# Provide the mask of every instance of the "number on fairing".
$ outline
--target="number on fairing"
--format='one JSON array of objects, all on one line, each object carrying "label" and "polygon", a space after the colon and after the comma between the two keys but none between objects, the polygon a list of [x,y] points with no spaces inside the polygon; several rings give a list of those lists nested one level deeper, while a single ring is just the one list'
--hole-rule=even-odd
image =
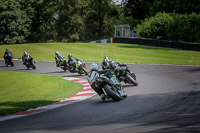
[{"label": "number on fairing", "polygon": [[91,85],[95,80],[98,76],[99,78],[99,74],[95,71],[94,71],[90,72],[90,73],[88,77],[88,80]]}]

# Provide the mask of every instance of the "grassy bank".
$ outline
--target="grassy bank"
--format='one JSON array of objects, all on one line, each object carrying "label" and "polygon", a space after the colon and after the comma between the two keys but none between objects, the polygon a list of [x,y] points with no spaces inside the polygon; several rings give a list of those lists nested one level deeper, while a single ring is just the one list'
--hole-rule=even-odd
[{"label": "grassy bank", "polygon": [[[75,94],[81,90],[82,90],[82,86],[78,83],[76,83],[64,80],[62,77],[45,75],[35,74],[26,73],[18,72],[14,72],[0,71],[0,82],[1,80],[0,87],[0,116],[3,115],[13,113],[20,111],[23,111],[32,108],[49,104],[58,101],[62,100]],[[64,88],[60,88],[60,84],[62,84]]]},{"label": "grassy bank", "polygon": [[111,59],[117,62],[130,63],[139,63],[162,64],[169,64],[196,65],[200,65],[200,51],[191,51],[175,49],[159,47],[146,46],[142,45],[126,44],[110,44],[90,43],[38,43],[34,44],[30,44],[10,45],[1,45],[0,48],[0,53],[2,57],[5,50],[5,48],[9,48],[13,53],[15,58],[21,58],[23,51],[27,51],[33,56],[35,60],[46,61],[54,61],[54,54],[57,49],[62,55],[66,56],[70,53],[74,56],[81,59],[85,62],[102,62],[103,56],[107,56]]}]

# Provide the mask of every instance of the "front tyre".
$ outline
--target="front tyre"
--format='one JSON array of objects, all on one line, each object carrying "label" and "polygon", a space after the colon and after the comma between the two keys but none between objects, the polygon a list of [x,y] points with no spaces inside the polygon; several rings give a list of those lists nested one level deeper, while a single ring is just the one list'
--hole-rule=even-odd
[{"label": "front tyre", "polygon": [[34,63],[32,66],[33,69],[36,69],[36,65]]},{"label": "front tyre", "polygon": [[82,65],[81,70],[85,75],[88,75],[88,73],[85,67],[84,68]]},{"label": "front tyre", "polygon": [[63,67],[64,72],[65,71],[68,70],[68,66],[66,60],[64,60]]},{"label": "front tyre", "polygon": [[111,86],[107,85],[106,86],[105,84],[104,89],[108,96],[112,98],[114,101],[117,101],[121,100],[121,97],[118,92],[117,93],[114,89],[113,90]]},{"label": "front tyre", "polygon": [[126,73],[126,78],[128,81],[129,82],[135,86],[138,86],[138,82],[128,73],[127,75]]}]

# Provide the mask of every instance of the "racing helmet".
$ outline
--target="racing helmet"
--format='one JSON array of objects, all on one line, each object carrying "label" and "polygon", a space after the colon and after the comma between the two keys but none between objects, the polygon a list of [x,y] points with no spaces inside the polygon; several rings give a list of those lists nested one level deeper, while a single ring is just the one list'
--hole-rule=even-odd
[{"label": "racing helmet", "polygon": [[69,59],[73,57],[72,56],[70,53],[68,56]]},{"label": "racing helmet", "polygon": [[107,56],[104,56],[102,64],[104,67],[108,67],[108,62],[109,60]]},{"label": "racing helmet", "polygon": [[109,61],[108,57],[106,56],[104,56],[103,60],[108,61]]},{"label": "racing helmet", "polygon": [[92,63],[90,66],[90,69],[93,70],[98,70],[98,65],[96,63]]},{"label": "racing helmet", "polygon": [[57,51],[56,50],[55,55],[58,55],[60,53]]},{"label": "racing helmet", "polygon": [[114,63],[116,63],[112,60],[111,60],[108,62],[110,67],[112,68],[110,69],[114,69]]},{"label": "racing helmet", "polygon": [[27,55],[27,53],[28,52],[24,51],[24,55]]}]

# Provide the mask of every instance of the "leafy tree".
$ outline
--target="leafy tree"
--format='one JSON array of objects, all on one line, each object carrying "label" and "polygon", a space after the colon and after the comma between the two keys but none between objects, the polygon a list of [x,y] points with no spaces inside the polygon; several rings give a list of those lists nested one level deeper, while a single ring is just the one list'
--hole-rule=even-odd
[{"label": "leafy tree", "polygon": [[124,5],[126,6],[123,7],[124,11],[123,11],[125,16],[130,16],[134,19],[144,20],[143,19],[150,16],[149,13],[150,8],[152,5],[154,1],[155,0],[127,0]]},{"label": "leafy tree", "polygon": [[116,24],[117,18],[118,15],[119,17],[119,7],[115,6],[112,2],[112,0],[91,0],[89,4],[88,13],[86,17],[84,23],[85,23],[84,34],[85,32],[84,40],[93,40],[98,39],[105,38],[109,36],[113,35],[114,24]]},{"label": "leafy tree", "polygon": [[189,42],[200,42],[200,14],[193,13],[191,14],[173,14],[173,20],[167,27],[165,32],[167,39],[172,40],[184,41]]},{"label": "leafy tree", "polygon": [[[30,34],[29,27],[30,29],[30,20],[31,22],[29,15],[30,14],[34,11],[32,9],[29,5],[31,2],[31,0],[26,1],[20,0],[9,0],[3,1],[1,0],[0,3],[0,44],[4,44],[19,43],[25,42],[25,38]],[[29,4],[27,3],[30,2]]]},{"label": "leafy tree", "polygon": [[140,25],[136,25],[138,26],[134,29],[137,31],[137,35],[140,37],[151,38],[156,38],[156,36],[163,36],[161,37],[166,38],[165,36],[165,32],[167,25],[173,21],[173,19],[171,15],[167,13],[157,13],[156,16],[150,18],[146,18]]},{"label": "leafy tree", "polygon": [[88,5],[88,1],[86,0],[85,1],[79,0],[58,0],[56,4],[57,5],[55,15],[56,30],[57,34],[57,41],[71,41],[69,42],[79,41],[83,27],[84,24],[83,21],[86,14],[86,10]]},{"label": "leafy tree", "polygon": [[149,11],[151,16],[153,16],[158,12],[162,12],[171,13],[173,12],[181,14],[190,13],[194,12],[195,13],[200,13],[200,1],[198,0],[154,0],[154,1]]},{"label": "leafy tree", "polygon": [[144,20],[142,23],[135,28],[139,37],[152,38],[156,38],[156,36],[161,36],[165,39],[170,40],[180,41],[193,42],[200,42],[200,14],[193,13],[191,14],[179,14],[171,13],[173,14],[167,13],[157,13],[155,16]]}]

